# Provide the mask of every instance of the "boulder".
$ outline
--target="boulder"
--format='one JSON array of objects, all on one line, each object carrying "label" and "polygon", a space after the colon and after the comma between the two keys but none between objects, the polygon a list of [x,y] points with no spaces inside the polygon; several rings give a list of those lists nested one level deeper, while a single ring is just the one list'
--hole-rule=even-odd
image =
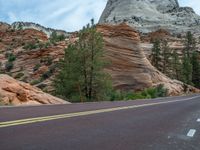
[{"label": "boulder", "polygon": [[0,75],[0,101],[2,104],[9,105],[31,105],[50,104],[66,104],[70,102],[68,102],[63,100],[55,97],[49,94],[47,94],[43,92],[39,89],[30,85],[29,84],[18,81],[7,75],[1,74]]}]

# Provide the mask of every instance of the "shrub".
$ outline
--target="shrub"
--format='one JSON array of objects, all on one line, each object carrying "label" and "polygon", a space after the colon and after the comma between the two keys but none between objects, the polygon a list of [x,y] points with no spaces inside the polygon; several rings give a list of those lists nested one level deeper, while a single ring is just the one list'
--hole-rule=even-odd
[{"label": "shrub", "polygon": [[22,73],[18,73],[15,77],[15,79],[19,79],[24,76],[24,73],[20,72]]},{"label": "shrub", "polygon": [[168,90],[163,87],[165,86],[161,84],[156,88],[157,92],[157,97],[166,97],[168,94]]},{"label": "shrub", "polygon": [[124,98],[124,97],[121,91],[117,90],[118,91],[114,90],[112,90],[108,93],[110,101],[117,101],[125,99]]},{"label": "shrub", "polygon": [[14,64],[12,63],[14,62],[7,61],[5,64],[5,68],[8,73],[11,69],[13,69]]},{"label": "shrub", "polygon": [[63,34],[59,35],[55,32],[53,32],[50,37],[50,42],[54,44],[57,42],[59,42],[65,40],[65,36]]},{"label": "shrub", "polygon": [[50,42],[46,42],[48,43],[45,43],[44,48],[47,48],[51,45]]},{"label": "shrub", "polygon": [[[6,58],[11,61],[15,61],[16,57],[13,53],[7,52],[5,55]],[[6,51],[11,51],[9,49]]]},{"label": "shrub", "polygon": [[36,64],[33,69],[34,72],[38,70],[41,66],[41,64]]},{"label": "shrub", "polygon": [[110,99],[110,101],[127,100],[145,99],[150,99],[159,97],[163,97],[167,96],[168,92],[168,90],[163,87],[165,86],[161,85],[157,86],[159,87],[154,88],[150,88],[143,90],[145,91],[139,92],[133,92],[117,91],[113,90],[109,93]]},{"label": "shrub", "polygon": [[42,75],[42,80],[45,80],[52,76],[52,71],[50,70],[46,72]]},{"label": "shrub", "polygon": [[11,62],[15,61],[16,60],[16,56],[15,55],[11,53],[8,57],[8,61]]},{"label": "shrub", "polygon": [[31,50],[39,48],[40,47],[36,44],[32,43],[30,43],[26,44],[23,48],[26,50]]},{"label": "shrub", "polygon": [[143,95],[145,92],[145,96],[150,96],[150,98],[157,98],[157,89],[155,88],[147,88],[149,89],[145,89],[143,93],[142,91]]}]

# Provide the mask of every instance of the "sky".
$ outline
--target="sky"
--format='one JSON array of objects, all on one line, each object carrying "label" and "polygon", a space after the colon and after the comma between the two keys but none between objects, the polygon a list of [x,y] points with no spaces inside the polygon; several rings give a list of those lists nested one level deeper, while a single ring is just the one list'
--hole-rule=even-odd
[{"label": "sky", "polygon": [[[101,14],[106,5],[107,0],[0,0],[0,21],[6,22],[11,24],[16,21],[21,21],[38,23],[44,26],[53,28],[58,29],[62,29],[68,31],[75,31],[81,29],[85,25],[90,22],[93,17],[97,23]],[[200,15],[200,0],[179,0],[180,6],[189,6],[193,8]]]}]

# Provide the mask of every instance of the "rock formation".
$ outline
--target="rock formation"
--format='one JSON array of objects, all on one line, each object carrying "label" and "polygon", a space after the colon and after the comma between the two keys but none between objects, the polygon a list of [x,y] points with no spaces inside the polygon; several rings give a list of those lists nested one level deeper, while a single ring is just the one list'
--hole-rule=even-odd
[{"label": "rock formation", "polygon": [[[68,39],[68,38],[63,41],[53,43],[49,43],[49,38],[43,32],[33,29],[13,30],[8,24],[2,23],[0,26],[0,72],[8,74],[16,79],[30,84],[50,93],[53,91],[52,82],[58,70],[57,67],[58,61],[64,57],[64,49],[71,43],[75,42],[77,39],[75,34]],[[103,33],[103,36],[105,41],[106,57],[113,63],[110,67],[106,69],[112,76],[115,88],[123,90],[142,90],[146,88],[160,84],[164,84],[168,88],[171,95],[180,95],[183,91],[182,83],[178,81],[170,79],[155,69],[150,63],[148,59],[152,45],[149,41],[153,36],[169,36],[167,31],[162,30],[158,33],[153,33],[141,38],[137,31],[125,24],[122,24],[117,26],[107,25],[102,25],[98,26],[98,30]],[[13,68],[7,71],[6,68],[6,63],[9,62],[9,53],[16,57],[13,62]],[[36,46],[36,48],[26,49],[26,44]],[[182,47],[178,45],[182,42],[179,38],[175,40],[180,40],[178,44],[173,46],[180,48]],[[195,92],[196,89],[190,87],[189,89]],[[174,40],[172,37],[172,43]]]},{"label": "rock formation", "polygon": [[166,29],[174,33],[184,33],[187,31],[200,32],[200,16],[197,15],[192,8],[186,7],[180,7],[177,0],[108,0],[107,5],[100,19],[99,23],[102,24],[106,23],[111,24],[118,24],[124,22],[128,23],[130,26],[134,27],[138,30],[143,33],[146,33],[154,31],[159,29],[160,28]]},{"label": "rock formation", "polygon": [[[149,87],[158,86],[156,85],[163,84],[169,91],[169,95],[179,95],[182,93],[184,93],[183,84],[182,82],[175,80],[169,78],[160,72],[154,67],[151,64],[148,59],[147,59],[143,50],[140,46],[140,37],[137,31],[133,30],[132,28],[125,24],[115,25],[117,26],[109,25],[98,25],[98,31],[102,33],[104,38],[105,44],[106,55],[107,59],[111,61],[111,66],[107,70],[111,75],[114,83],[114,87],[117,89],[139,91]],[[192,87],[188,86],[189,91],[197,92],[198,90]]]},{"label": "rock formation", "polygon": [[69,103],[65,101],[50,95],[43,92],[39,89],[22,82],[16,80],[12,78],[7,75],[0,74],[0,103],[8,105],[30,105],[49,104],[64,104]]},{"label": "rock formation", "polygon": [[65,35],[67,37],[71,34],[66,32],[67,31],[61,30],[57,30],[49,28],[47,28],[38,24],[33,23],[29,22],[14,22],[11,26],[12,28],[17,30],[20,29],[33,29],[44,32],[49,38],[50,36],[53,32],[55,32],[59,35]]},{"label": "rock formation", "polygon": [[[0,26],[0,72],[2,71],[3,73],[8,74],[17,79],[21,81],[26,82],[41,88],[43,90],[48,92],[52,91],[52,87],[50,86],[52,77],[56,71],[56,66],[59,59],[63,58],[64,54],[64,50],[67,46],[69,42],[67,39],[63,41],[57,42],[53,44],[49,42],[49,40],[45,33],[34,29],[14,30],[10,28],[8,24],[1,23]],[[9,59],[8,56],[10,53],[16,58],[12,63],[13,66],[12,69],[6,71],[6,62],[7,64]],[[26,49],[27,46],[32,46],[32,49]]]}]

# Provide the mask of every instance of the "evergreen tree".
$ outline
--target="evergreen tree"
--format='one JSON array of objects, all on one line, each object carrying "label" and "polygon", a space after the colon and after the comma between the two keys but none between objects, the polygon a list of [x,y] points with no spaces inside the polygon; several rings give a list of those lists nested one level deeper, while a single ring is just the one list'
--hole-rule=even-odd
[{"label": "evergreen tree", "polygon": [[162,71],[162,68],[160,64],[161,60],[161,43],[159,39],[157,39],[153,42],[152,55],[152,62],[153,66],[155,66],[158,70]]},{"label": "evergreen tree", "polygon": [[172,56],[172,76],[171,77],[178,80],[181,80],[181,64],[180,59],[178,54],[174,49]]},{"label": "evergreen tree", "polygon": [[103,57],[104,52],[103,49],[103,39],[101,34],[97,32],[96,27],[92,19],[92,25],[89,24],[81,30],[78,36],[79,40],[74,45],[70,45],[65,51],[65,57],[63,61],[61,61],[60,69],[60,73],[58,74],[54,83],[55,84],[56,94],[62,96],[66,99],[73,101],[84,101],[103,100],[107,100],[107,95],[112,88],[109,75],[103,72],[103,70],[107,63],[106,62]]},{"label": "evergreen tree", "polygon": [[69,45],[67,49],[65,49],[65,52],[64,59],[60,61],[59,65],[60,71],[56,78],[54,82],[55,91],[56,95],[58,95],[65,99],[73,99],[74,101],[82,99],[81,94],[80,87],[82,83],[82,81],[80,78],[81,74],[80,69],[81,62],[80,61],[80,55],[78,50],[75,45]]},{"label": "evergreen tree", "polygon": [[200,63],[199,56],[197,52],[193,52],[191,60],[191,63],[193,67],[192,77],[192,81],[195,87],[200,88]]},{"label": "evergreen tree", "polygon": [[190,59],[186,56],[188,55],[184,56],[182,66],[182,81],[187,84],[192,85],[192,75],[193,67],[190,61]]},{"label": "evergreen tree", "polygon": [[185,45],[184,54],[185,55],[189,58],[190,58],[192,53],[193,53],[196,48],[196,41],[193,35],[189,30],[186,35],[185,41]]},{"label": "evergreen tree", "polygon": [[171,49],[170,49],[167,41],[165,39],[162,43],[161,47],[162,51],[162,59],[163,57],[162,62],[163,66],[161,67],[163,67],[162,72],[167,75],[169,74],[169,70],[171,69],[171,63],[170,59],[171,55]]}]

